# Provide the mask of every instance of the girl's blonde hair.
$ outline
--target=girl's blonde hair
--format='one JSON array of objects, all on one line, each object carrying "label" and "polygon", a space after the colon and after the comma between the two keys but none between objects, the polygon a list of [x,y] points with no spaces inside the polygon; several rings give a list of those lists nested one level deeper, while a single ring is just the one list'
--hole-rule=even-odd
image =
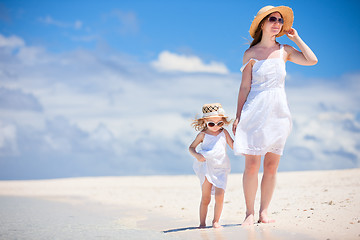
[{"label": "girl's blonde hair", "polygon": [[[196,131],[202,131],[207,129],[207,126],[205,118],[197,118],[199,119],[194,119],[192,123],[192,128],[193,126]],[[232,121],[233,120],[228,120],[227,117],[222,117],[222,121],[224,122],[224,125],[229,125]]]}]

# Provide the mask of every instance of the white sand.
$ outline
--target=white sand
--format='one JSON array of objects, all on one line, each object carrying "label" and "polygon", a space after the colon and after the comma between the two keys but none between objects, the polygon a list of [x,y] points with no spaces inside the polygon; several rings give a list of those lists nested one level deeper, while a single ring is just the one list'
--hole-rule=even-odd
[{"label": "white sand", "polygon": [[[221,224],[226,226],[222,230],[208,229],[199,230],[190,228],[198,226],[198,209],[200,198],[200,189],[199,182],[195,175],[185,176],[109,177],[60,179],[32,181],[0,181],[0,209],[1,219],[0,236],[10,236],[17,238],[35,239],[37,232],[30,236],[26,226],[51,229],[53,236],[61,235],[56,239],[63,239],[64,229],[56,230],[53,223],[45,218],[47,213],[57,219],[62,218],[61,214],[66,212],[74,216],[70,223],[63,219],[69,228],[67,232],[68,236],[73,232],[77,236],[89,231],[95,227],[110,239],[120,231],[127,231],[126,235],[139,234],[144,237],[132,239],[156,239],[161,231],[172,230],[160,236],[165,239],[227,239],[243,237],[251,239],[360,239],[360,168],[349,170],[301,172],[279,172],[276,188],[270,208],[270,212],[277,223],[271,224],[256,224],[253,229],[239,226],[245,216],[245,210],[241,174],[231,174],[229,178]],[[209,208],[208,224],[210,224],[213,212],[213,200]],[[38,208],[44,210],[31,212],[25,209]],[[89,223],[75,219],[93,219]],[[44,231],[41,236],[45,239],[49,236]],[[256,200],[256,208],[258,211],[259,193]],[[64,209],[54,212],[54,208]],[[31,222],[34,217],[39,222]],[[131,233],[134,229],[139,232]],[[13,210],[7,211],[10,206]]]}]

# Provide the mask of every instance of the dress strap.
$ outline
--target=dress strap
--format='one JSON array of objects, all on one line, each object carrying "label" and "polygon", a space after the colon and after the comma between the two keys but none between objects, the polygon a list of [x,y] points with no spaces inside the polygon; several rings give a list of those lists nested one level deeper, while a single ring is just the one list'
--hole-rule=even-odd
[{"label": "dress strap", "polygon": [[283,53],[284,49],[283,51],[284,47],[281,43],[280,48],[280,58],[283,59]]},{"label": "dress strap", "polygon": [[252,58],[250,58],[248,62],[243,65],[240,69],[240,70],[242,73],[244,69],[252,60],[257,61],[256,59]]}]

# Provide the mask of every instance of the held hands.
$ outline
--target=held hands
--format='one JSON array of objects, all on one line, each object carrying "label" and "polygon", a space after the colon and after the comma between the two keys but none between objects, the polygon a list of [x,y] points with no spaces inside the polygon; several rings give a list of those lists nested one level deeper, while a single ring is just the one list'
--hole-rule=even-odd
[{"label": "held hands", "polygon": [[234,135],[235,135],[237,126],[239,122],[239,118],[236,118],[234,122],[233,123],[232,130]]},{"label": "held hands", "polygon": [[290,29],[290,30],[286,32],[287,37],[291,40],[293,41],[300,36],[298,35],[297,31],[293,28]]}]

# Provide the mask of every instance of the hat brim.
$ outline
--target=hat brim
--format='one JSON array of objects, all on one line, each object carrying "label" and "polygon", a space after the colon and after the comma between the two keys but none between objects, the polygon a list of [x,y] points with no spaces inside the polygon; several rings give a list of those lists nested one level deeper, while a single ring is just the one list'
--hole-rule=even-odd
[{"label": "hat brim", "polygon": [[228,118],[228,116],[224,115],[213,115],[211,116],[207,116],[203,117],[205,116],[201,117],[204,119],[214,117],[221,117]]},{"label": "hat brim", "polygon": [[277,36],[278,37],[283,36],[286,32],[290,30],[293,24],[294,18],[293,12],[292,9],[286,6],[277,6],[279,7],[274,7],[256,16],[251,24],[249,32],[252,38],[256,37],[255,36],[255,32],[260,22],[268,15],[275,12],[279,12],[282,16],[284,20],[284,23],[280,32]]}]

